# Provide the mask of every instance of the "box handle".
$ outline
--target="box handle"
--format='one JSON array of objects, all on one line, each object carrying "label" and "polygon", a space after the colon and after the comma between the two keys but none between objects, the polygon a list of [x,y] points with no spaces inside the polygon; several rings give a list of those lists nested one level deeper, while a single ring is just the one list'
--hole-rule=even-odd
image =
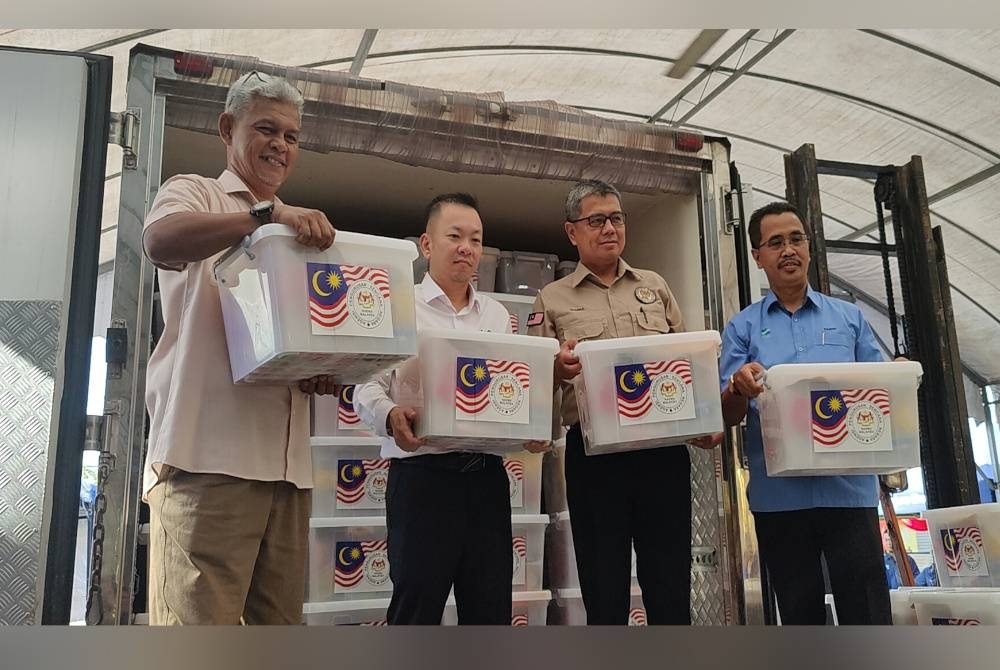
[{"label": "box handle", "polygon": [[221,266],[225,265],[231,261],[234,257],[240,254],[245,254],[247,260],[252,261],[256,260],[255,254],[250,250],[251,240],[250,236],[245,236],[242,240],[227,251],[213,264],[213,274],[218,283],[228,287],[234,287],[238,285],[238,276],[241,270],[246,266],[247,262],[240,262],[240,259],[233,260],[232,265],[226,268],[224,272],[221,270]]}]

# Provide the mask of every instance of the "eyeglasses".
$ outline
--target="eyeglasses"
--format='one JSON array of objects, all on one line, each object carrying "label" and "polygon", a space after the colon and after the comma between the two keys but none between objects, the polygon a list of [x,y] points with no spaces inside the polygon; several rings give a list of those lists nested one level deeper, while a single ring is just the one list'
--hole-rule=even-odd
[{"label": "eyeglasses", "polygon": [[780,236],[776,236],[771,238],[764,243],[757,247],[759,249],[765,247],[773,251],[782,251],[787,243],[794,248],[800,248],[808,243],[809,239],[808,235],[801,233],[793,233],[787,238]]},{"label": "eyeglasses", "polygon": [[270,76],[265,73],[261,73],[255,70],[246,73],[242,86],[246,86],[250,84],[252,78],[254,77],[262,83],[266,84],[269,80],[264,78]]},{"label": "eyeglasses", "polygon": [[626,220],[626,214],[623,212],[614,212],[609,215],[601,214],[597,214],[569,221],[572,223],[577,223],[586,221],[589,227],[596,229],[602,229],[609,220],[615,228],[619,228],[624,227]]}]

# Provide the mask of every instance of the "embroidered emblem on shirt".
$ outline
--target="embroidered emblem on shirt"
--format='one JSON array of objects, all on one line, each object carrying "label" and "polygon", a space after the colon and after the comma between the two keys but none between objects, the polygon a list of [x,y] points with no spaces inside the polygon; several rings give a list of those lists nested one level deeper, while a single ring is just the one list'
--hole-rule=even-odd
[{"label": "embroidered emblem on shirt", "polygon": [[635,296],[640,303],[647,304],[651,304],[655,302],[656,296],[653,290],[647,287],[640,287],[635,289]]},{"label": "embroidered emblem on shirt", "polygon": [[530,327],[539,325],[543,323],[544,319],[544,312],[534,312],[530,313],[526,321],[526,326]]},{"label": "embroidered emblem on shirt", "polygon": [[761,332],[761,336],[765,337],[769,335],[771,333],[770,332],[769,328],[762,328]]}]

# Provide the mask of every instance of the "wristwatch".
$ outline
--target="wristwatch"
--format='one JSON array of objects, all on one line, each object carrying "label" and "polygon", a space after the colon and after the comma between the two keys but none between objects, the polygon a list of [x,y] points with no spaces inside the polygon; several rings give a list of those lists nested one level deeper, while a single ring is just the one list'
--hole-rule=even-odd
[{"label": "wristwatch", "polygon": [[250,208],[250,213],[257,221],[259,226],[271,223],[271,216],[274,209],[274,201],[266,200],[257,203]]}]

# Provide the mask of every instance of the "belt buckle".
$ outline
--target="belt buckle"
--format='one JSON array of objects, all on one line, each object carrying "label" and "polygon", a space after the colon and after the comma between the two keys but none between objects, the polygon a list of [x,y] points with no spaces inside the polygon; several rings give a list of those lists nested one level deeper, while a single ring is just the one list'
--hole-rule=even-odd
[{"label": "belt buckle", "polygon": [[483,469],[485,459],[482,453],[475,453],[470,455],[467,461],[459,471],[464,472],[479,470]]}]

